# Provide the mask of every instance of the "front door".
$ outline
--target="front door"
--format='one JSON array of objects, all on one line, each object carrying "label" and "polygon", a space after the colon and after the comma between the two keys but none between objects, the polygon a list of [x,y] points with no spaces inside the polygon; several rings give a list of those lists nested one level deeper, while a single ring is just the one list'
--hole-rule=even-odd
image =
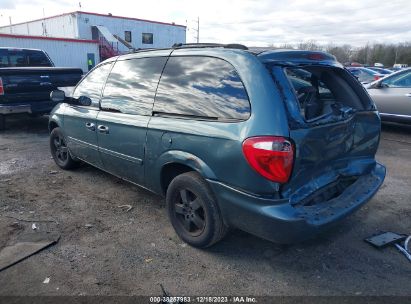
[{"label": "front door", "polygon": [[[78,85],[75,89],[72,96],[74,100],[73,104],[67,106],[65,110],[64,123],[64,129],[68,144],[69,149],[73,156],[98,167],[102,167],[102,165],[98,149],[97,134],[97,116],[99,112],[99,103],[101,96],[101,90],[111,68],[111,63],[101,65],[87,75]],[[75,104],[75,100],[82,96],[89,97],[92,101],[91,106],[81,106]]]},{"label": "front door", "polygon": [[101,158],[105,170],[113,174],[138,184],[142,185],[144,180],[144,166],[143,166],[147,125],[150,117],[123,113],[115,113],[102,110],[99,113],[97,119],[97,133]]}]

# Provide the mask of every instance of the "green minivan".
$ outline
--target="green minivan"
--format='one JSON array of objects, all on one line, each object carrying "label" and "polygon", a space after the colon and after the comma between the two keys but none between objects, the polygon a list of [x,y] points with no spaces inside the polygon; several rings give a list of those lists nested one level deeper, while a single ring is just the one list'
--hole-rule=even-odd
[{"label": "green minivan", "polygon": [[309,238],[351,213],[372,198],[383,182],[386,168],[375,161],[375,157],[380,137],[380,119],[374,104],[361,84],[330,55],[322,52],[287,50],[254,50],[238,45],[177,45],[169,49],[143,50],[109,59],[101,63],[88,73],[69,96],[58,90],[52,92],[50,99],[61,102],[51,113],[49,122],[51,153],[57,165],[64,169],[71,169],[84,162],[166,197],[169,219],[181,240],[195,247],[208,247],[221,240],[229,228],[237,228],[278,243],[291,243]]}]

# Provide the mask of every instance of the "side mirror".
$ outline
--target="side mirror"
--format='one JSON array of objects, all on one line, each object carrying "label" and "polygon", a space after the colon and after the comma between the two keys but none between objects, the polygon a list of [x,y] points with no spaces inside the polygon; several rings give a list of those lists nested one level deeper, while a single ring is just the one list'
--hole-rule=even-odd
[{"label": "side mirror", "polygon": [[382,81],[380,83],[379,81],[378,87],[381,88],[387,88],[390,86]]},{"label": "side mirror", "polygon": [[387,88],[388,86],[388,85],[381,81],[378,81],[374,83],[371,85],[367,87],[370,89],[378,89]]},{"label": "side mirror", "polygon": [[90,106],[92,104],[92,100],[89,97],[85,96],[81,96],[76,100],[78,100],[78,104],[79,104],[83,106]]},{"label": "side mirror", "polygon": [[65,92],[60,90],[54,90],[50,93],[50,97],[51,101],[56,102],[64,102],[66,97],[65,96]]}]

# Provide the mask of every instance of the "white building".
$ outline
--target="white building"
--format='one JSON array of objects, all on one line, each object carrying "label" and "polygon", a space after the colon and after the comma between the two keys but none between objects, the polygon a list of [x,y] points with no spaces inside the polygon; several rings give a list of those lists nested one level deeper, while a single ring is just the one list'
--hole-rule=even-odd
[{"label": "white building", "polygon": [[133,18],[77,11],[74,12],[27,22],[0,27],[0,46],[5,47],[37,48],[45,50],[57,66],[69,66],[80,67],[86,72],[89,68],[90,59],[94,65],[100,61],[112,56],[140,48],[165,48],[170,47],[175,43],[186,43],[186,27],[181,25]]}]

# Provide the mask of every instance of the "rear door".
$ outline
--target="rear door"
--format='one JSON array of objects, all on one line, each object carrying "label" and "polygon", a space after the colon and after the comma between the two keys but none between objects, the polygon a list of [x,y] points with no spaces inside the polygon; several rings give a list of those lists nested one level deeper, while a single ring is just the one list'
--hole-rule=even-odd
[{"label": "rear door", "polygon": [[161,73],[168,57],[153,57],[151,58],[137,58],[117,61],[114,66],[107,81],[101,103],[101,109],[97,118],[97,132],[100,152],[105,170],[123,178],[142,185],[144,181],[144,160],[147,126],[152,114],[155,93]]},{"label": "rear door", "polygon": [[83,96],[91,99],[93,103],[89,106],[71,105],[66,106],[64,118],[64,133],[68,140],[68,146],[71,152],[77,157],[89,163],[98,167],[103,167],[98,150],[97,135],[97,124],[96,119],[99,112],[99,103],[103,86],[112,67],[112,63],[107,63],[99,66],[89,73],[79,84],[76,88],[72,97],[77,99]]},{"label": "rear door", "polygon": [[282,192],[285,197],[290,197],[291,202],[297,202],[310,194],[331,183],[343,180],[353,180],[358,176],[369,173],[375,165],[375,155],[379,141],[380,127],[380,121],[371,101],[365,92],[354,78],[346,71],[341,68],[322,66],[303,66],[305,67],[274,68],[277,77],[285,76],[292,93],[287,101],[287,105],[290,115],[290,137],[294,143],[296,152],[292,175],[289,182],[283,186]]}]

